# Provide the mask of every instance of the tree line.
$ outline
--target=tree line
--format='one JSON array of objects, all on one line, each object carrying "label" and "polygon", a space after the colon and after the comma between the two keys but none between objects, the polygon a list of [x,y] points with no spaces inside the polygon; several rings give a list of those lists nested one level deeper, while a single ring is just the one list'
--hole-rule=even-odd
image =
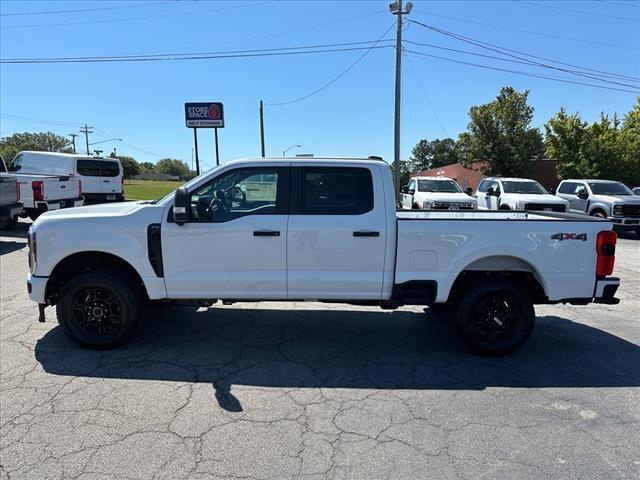
[{"label": "tree line", "polygon": [[481,162],[481,171],[486,175],[525,177],[531,173],[533,159],[553,159],[559,161],[557,169],[560,178],[589,178],[618,180],[632,187],[640,185],[640,96],[632,108],[621,120],[617,114],[610,117],[602,113],[598,121],[589,124],[576,113],[570,114],[563,108],[544,124],[544,133],[531,125],[534,108],[527,103],[529,91],[519,92],[511,87],[503,87],[494,101],[470,108],[467,130],[459,135],[457,139],[448,138],[431,140],[421,139],[413,149],[410,159],[402,164],[402,184],[406,183],[411,174],[456,163],[469,167],[476,162]]},{"label": "tree line", "polygon": [[[37,133],[23,132],[0,138],[0,154],[7,164],[21,151],[44,151],[68,153],[73,153],[71,141],[67,138],[51,132],[41,132]],[[188,180],[195,176],[195,172],[191,170],[188,164],[182,160],[171,158],[163,158],[154,163],[150,162],[139,162],[132,156],[112,153],[111,155],[120,159],[123,169],[124,178],[129,179],[143,173],[161,173],[178,177],[182,180]]]}]

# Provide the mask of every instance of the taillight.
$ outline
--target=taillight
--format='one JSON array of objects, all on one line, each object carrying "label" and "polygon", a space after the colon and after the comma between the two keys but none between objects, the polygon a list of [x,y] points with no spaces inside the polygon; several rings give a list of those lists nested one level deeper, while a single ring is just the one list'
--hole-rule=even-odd
[{"label": "taillight", "polygon": [[611,275],[613,271],[615,259],[615,248],[617,240],[617,234],[613,231],[600,231],[597,236],[596,248],[597,254],[597,259],[596,274],[598,277]]},{"label": "taillight", "polygon": [[41,181],[33,181],[32,184],[33,195],[33,199],[36,201],[44,201],[43,182]]},{"label": "taillight", "polygon": [[20,187],[20,183],[18,182],[16,182],[16,203],[20,203],[21,198]]},{"label": "taillight", "polygon": [[83,192],[82,187],[82,180],[78,180],[79,188],[79,196],[82,196]]}]

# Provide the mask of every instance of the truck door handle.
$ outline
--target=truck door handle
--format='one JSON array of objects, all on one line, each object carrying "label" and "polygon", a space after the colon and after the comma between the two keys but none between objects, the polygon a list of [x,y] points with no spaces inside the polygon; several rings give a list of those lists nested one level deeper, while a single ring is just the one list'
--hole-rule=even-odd
[{"label": "truck door handle", "polygon": [[362,230],[360,231],[354,231],[353,234],[354,237],[378,237],[380,236],[380,232],[376,231],[370,231]]},{"label": "truck door handle", "polygon": [[110,180],[103,180],[104,183],[110,183]]},{"label": "truck door handle", "polygon": [[253,236],[260,237],[276,237],[280,236],[280,232],[279,231],[269,230],[258,230],[260,231],[255,231],[253,232]]}]

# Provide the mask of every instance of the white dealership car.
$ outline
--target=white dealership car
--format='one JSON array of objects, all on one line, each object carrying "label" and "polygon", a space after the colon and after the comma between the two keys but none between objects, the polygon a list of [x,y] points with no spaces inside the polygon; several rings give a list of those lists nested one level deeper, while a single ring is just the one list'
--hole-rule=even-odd
[{"label": "white dealership car", "polygon": [[477,203],[476,199],[464,193],[455,180],[445,177],[419,177],[412,177],[407,186],[403,187],[402,198],[402,209],[441,210],[472,210],[477,208]]},{"label": "white dealership car", "polygon": [[483,209],[494,210],[513,210],[536,211],[569,212],[569,202],[549,193],[535,180],[523,178],[486,177],[480,182],[477,188],[476,195],[479,207]]},{"label": "white dealership car", "polygon": [[396,198],[388,163],[378,159],[318,158],[309,159],[261,158],[229,162],[210,170],[158,201],[114,203],[48,212],[35,221],[28,233],[30,272],[26,283],[30,298],[39,304],[40,320],[44,321],[44,307],[55,305],[62,330],[72,341],[90,348],[112,348],[125,341],[134,328],[138,316],[147,302],[186,302],[193,305],[267,300],[288,301],[313,300],[395,308],[405,305],[447,305],[460,338],[472,351],[487,355],[506,355],[523,346],[535,325],[534,304],[559,303],[583,304],[596,303],[615,304],[619,279],[610,276],[614,267],[616,237],[609,220],[579,215],[497,211],[396,211]]}]

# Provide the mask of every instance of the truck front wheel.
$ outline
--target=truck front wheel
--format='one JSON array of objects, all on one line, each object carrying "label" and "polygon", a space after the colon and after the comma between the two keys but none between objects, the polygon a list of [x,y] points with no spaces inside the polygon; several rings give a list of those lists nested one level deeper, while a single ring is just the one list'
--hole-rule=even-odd
[{"label": "truck front wheel", "polygon": [[133,330],[138,314],[138,299],[125,280],[115,273],[95,271],[81,274],[69,281],[63,288],[58,297],[56,314],[60,325],[67,336],[74,342],[85,347],[95,349],[106,349],[113,348],[125,342]]},{"label": "truck front wheel", "polygon": [[460,339],[472,352],[486,356],[503,356],[515,352],[524,345],[532,333],[535,322],[535,311],[531,300],[521,288],[510,281],[499,279],[484,282],[471,288],[461,297],[456,309],[454,317],[455,326]]}]

